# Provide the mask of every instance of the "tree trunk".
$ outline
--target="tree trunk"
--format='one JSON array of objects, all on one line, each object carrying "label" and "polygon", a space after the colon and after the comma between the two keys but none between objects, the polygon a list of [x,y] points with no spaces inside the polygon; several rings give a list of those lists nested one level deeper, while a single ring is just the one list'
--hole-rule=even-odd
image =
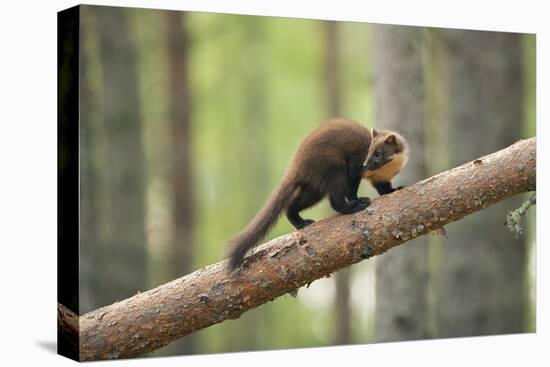
[{"label": "tree trunk", "polygon": [[104,169],[107,178],[108,198],[109,207],[105,214],[110,225],[106,247],[103,251],[105,261],[95,270],[103,272],[104,281],[101,287],[102,302],[109,303],[136,293],[144,288],[146,276],[145,266],[144,203],[143,174],[144,161],[143,155],[136,67],[135,47],[128,28],[126,11],[122,8],[110,7],[94,7],[89,10],[93,11],[97,19],[103,82],[104,121],[107,140],[107,158]]},{"label": "tree trunk", "polygon": [[[424,151],[424,104],[425,92],[422,59],[423,35],[422,28],[398,26],[384,26],[378,25],[373,28],[374,46],[373,54],[375,71],[376,115],[376,124],[379,128],[396,130],[402,134],[410,144],[412,150],[407,166],[396,178],[399,184],[409,185],[428,176]],[[375,335],[376,341],[396,341],[426,338],[427,334],[428,244],[428,239],[424,237],[413,240],[409,245],[376,260],[376,302]]]},{"label": "tree trunk", "polygon": [[[534,189],[536,180],[536,139],[532,138],[518,142],[506,149],[470,162],[383,197],[374,199],[369,208],[350,215],[337,215],[276,239],[258,247],[248,256],[240,269],[232,274],[228,273],[227,260],[202,268],[191,274],[125,300],[80,316],[80,360],[91,360],[135,357],[145,352],[154,350],[178,338],[225,320],[239,317],[242,313],[345,267],[384,252],[393,247],[441,227],[446,224],[519,193]],[[510,236],[505,228],[501,228],[502,232]]]},{"label": "tree trunk", "polygon": [[[438,277],[439,287],[438,325],[440,337],[517,333],[525,331],[525,298],[526,247],[524,237],[516,239],[503,229],[503,219],[512,207],[519,206],[519,202],[513,202],[518,204],[498,205],[447,227],[449,238],[442,246],[442,256],[445,260]],[[462,31],[449,30],[442,33],[450,53],[449,74],[449,96],[450,100],[449,129],[449,155],[451,165],[461,164],[475,155],[480,155],[509,145],[521,136],[522,126],[522,80],[520,35],[509,33]]]},{"label": "tree trunk", "polygon": [[[324,91],[327,109],[328,118],[337,118],[342,116],[341,104],[342,97],[339,74],[340,73],[339,40],[338,23],[333,21],[326,21],[322,23],[324,34]],[[337,344],[348,344],[352,342],[351,318],[350,291],[350,271],[344,270],[335,274],[336,293],[335,297],[336,325],[335,326],[336,333],[334,342]]]},{"label": "tree trunk", "polygon": [[[268,124],[267,99],[267,63],[266,34],[263,25],[265,20],[255,17],[242,17],[241,22],[244,29],[246,46],[242,48],[246,61],[246,70],[242,73],[243,90],[245,94],[244,105],[244,128],[242,132],[246,137],[246,144],[242,144],[243,157],[248,157],[247,162],[248,169],[244,173],[242,184],[246,192],[244,217],[252,218],[259,209],[269,194],[269,161],[267,153],[268,135],[264,130]],[[270,316],[266,309],[261,311],[248,314],[241,325],[232,325],[233,331],[241,336],[237,339],[227,341],[229,350],[235,351],[250,350],[259,350],[270,336]],[[243,334],[242,330],[247,330]]]},{"label": "tree trunk", "polygon": [[[193,193],[191,102],[191,96],[189,80],[188,57],[189,40],[184,27],[187,13],[176,11],[165,12],[165,18],[167,26],[166,31],[169,89],[169,97],[168,110],[169,114],[170,150],[171,167],[169,180],[171,188],[171,205],[173,234],[171,244],[171,255],[169,259],[171,268],[171,278],[176,278],[192,271],[194,242],[194,216]],[[172,349],[179,354],[190,354],[196,351],[196,340],[192,336],[179,340]]]}]

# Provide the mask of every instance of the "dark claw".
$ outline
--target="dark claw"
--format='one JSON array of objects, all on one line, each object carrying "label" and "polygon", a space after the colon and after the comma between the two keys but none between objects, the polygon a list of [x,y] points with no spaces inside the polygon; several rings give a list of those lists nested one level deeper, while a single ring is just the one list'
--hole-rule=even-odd
[{"label": "dark claw", "polygon": [[357,199],[356,204],[355,204],[358,209],[356,210],[361,210],[366,208],[367,207],[371,204],[371,202],[370,198],[366,197],[361,197]]},{"label": "dark claw", "polygon": [[297,229],[301,229],[305,227],[314,223],[315,223],[315,221],[311,219],[306,219],[295,228]]}]

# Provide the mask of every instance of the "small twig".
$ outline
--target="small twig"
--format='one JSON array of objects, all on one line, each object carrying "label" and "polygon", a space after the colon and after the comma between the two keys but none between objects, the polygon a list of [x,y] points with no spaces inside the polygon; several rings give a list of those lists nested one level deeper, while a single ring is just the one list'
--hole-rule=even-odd
[{"label": "small twig", "polygon": [[520,221],[522,216],[524,216],[527,211],[531,205],[536,204],[536,192],[534,192],[519,208],[508,213],[506,221],[506,225],[510,231],[514,232],[517,238],[522,233],[522,229]]}]

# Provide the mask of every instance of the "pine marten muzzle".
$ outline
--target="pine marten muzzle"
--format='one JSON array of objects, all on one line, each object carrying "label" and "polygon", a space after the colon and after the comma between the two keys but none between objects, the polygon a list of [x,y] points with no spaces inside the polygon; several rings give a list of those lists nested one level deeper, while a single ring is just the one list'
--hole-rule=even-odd
[{"label": "pine marten muzzle", "polygon": [[408,149],[404,138],[394,131],[369,129],[353,121],[344,119],[334,119],[325,123],[311,133],[298,148],[287,172],[264,206],[255,216],[245,229],[230,241],[229,264],[230,270],[234,270],[243,262],[245,254],[262,240],[283,211],[294,228],[299,229],[315,222],[311,219],[305,219],[300,216],[300,212],[316,204],[327,196],[333,209],[342,214],[350,214],[366,208],[370,203],[369,197],[358,197],[357,192],[362,177],[369,180],[380,195],[388,194],[402,187],[392,188],[391,180],[407,163]]},{"label": "pine marten muzzle", "polygon": [[392,188],[391,179],[403,168],[407,161],[408,157],[408,148],[404,138],[395,132],[387,130],[378,130],[373,128],[371,131],[372,141],[367,157],[363,166],[362,176],[370,181],[380,195],[388,194],[403,187]]}]

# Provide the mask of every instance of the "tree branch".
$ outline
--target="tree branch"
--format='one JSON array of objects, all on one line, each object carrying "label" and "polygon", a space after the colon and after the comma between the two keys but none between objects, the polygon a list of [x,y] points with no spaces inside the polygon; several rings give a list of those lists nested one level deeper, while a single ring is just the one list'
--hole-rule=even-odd
[{"label": "tree branch", "polygon": [[242,268],[233,274],[228,274],[225,260],[205,267],[185,276],[133,297],[93,311],[80,317],[80,360],[90,360],[134,357],[161,347],[176,339],[225,320],[237,318],[244,312],[349,265],[382,253],[413,238],[427,233],[516,194],[535,189],[536,167],[535,138],[522,140],[503,150],[439,174],[389,195],[374,200],[369,208],[351,215],[337,215],[259,246],[245,261]]},{"label": "tree branch", "polygon": [[79,317],[73,312],[62,304],[58,304],[58,329],[57,327],[58,338],[57,349],[58,353],[72,359],[79,359]]}]

